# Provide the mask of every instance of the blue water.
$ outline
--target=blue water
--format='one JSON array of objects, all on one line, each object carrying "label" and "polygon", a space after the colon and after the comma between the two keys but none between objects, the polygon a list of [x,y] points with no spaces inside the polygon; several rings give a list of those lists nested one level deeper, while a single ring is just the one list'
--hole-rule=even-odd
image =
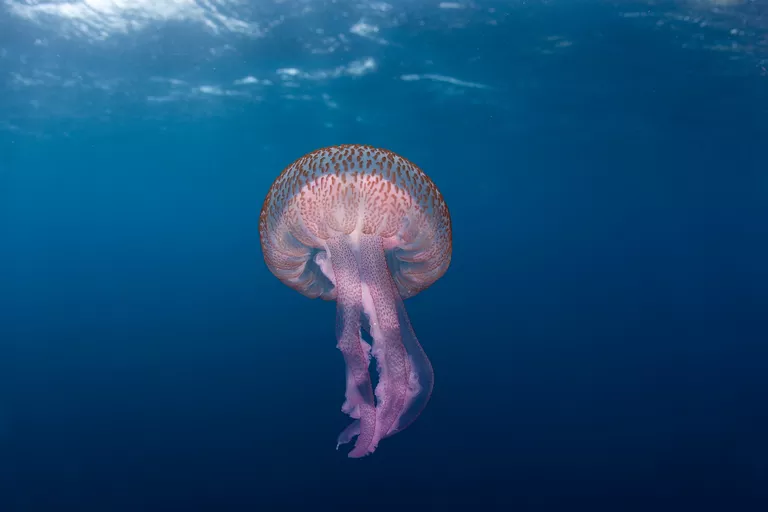
[{"label": "blue water", "polygon": [[[703,8],[695,2],[477,2],[439,7],[437,2],[346,3],[279,2],[240,6],[242,19],[281,20],[263,37],[209,29],[189,18],[158,22],[99,38],[68,18],[28,18],[8,7],[0,22],[0,240],[0,511],[268,511],[277,510],[756,511],[768,509],[768,335],[768,144],[768,43],[765,3]],[[340,411],[344,389],[344,362],[334,343],[335,304],[304,298],[269,274],[261,254],[256,223],[267,189],[285,165],[315,148],[341,143],[366,143],[394,150],[420,165],[441,189],[452,214],[454,250],[451,268],[432,288],[405,302],[415,330],[436,371],[435,394],[419,420],[364,459],[352,460],[333,447],[348,418]],[[260,83],[233,85],[249,75]]]}]

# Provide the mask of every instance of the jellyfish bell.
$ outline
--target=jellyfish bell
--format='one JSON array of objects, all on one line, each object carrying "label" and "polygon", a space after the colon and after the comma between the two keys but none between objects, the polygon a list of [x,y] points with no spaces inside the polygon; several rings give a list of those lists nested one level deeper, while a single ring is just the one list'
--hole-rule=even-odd
[{"label": "jellyfish bell", "polygon": [[[296,160],[281,173],[270,188],[260,214],[259,229],[264,259],[270,271],[284,283],[308,297],[337,301],[336,337],[346,365],[346,399],[341,409],[355,419],[339,436],[337,446],[357,438],[349,457],[361,457],[373,452],[381,440],[404,429],[418,416],[430,398],[434,379],[432,367],[413,331],[403,301],[427,288],[444,274],[450,264],[452,244],[451,220],[446,203],[434,183],[413,163],[388,150],[362,145],[341,145],[316,150]],[[376,359],[379,378],[374,394],[368,369],[371,356]],[[368,330],[373,341],[372,346],[361,338],[361,328]]]}]

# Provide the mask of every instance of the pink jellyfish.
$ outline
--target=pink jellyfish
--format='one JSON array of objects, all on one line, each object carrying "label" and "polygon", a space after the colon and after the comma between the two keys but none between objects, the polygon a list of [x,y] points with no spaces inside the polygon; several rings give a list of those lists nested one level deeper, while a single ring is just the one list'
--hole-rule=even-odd
[{"label": "pink jellyfish", "polygon": [[[434,184],[416,165],[391,151],[362,145],[340,145],[314,151],[293,162],[280,174],[271,187],[261,210],[259,228],[265,262],[272,273],[288,286],[308,297],[337,301],[336,336],[346,364],[346,399],[341,410],[356,419],[339,435],[337,447],[358,437],[348,457],[362,457],[374,451],[381,440],[402,430],[415,420],[430,398],[434,379],[432,367],[414,333],[402,301],[427,288],[444,274],[451,262],[452,232],[449,212],[443,197]],[[371,353],[376,358],[379,378],[374,395],[368,369]],[[361,338],[361,327],[372,336],[372,347]]]}]

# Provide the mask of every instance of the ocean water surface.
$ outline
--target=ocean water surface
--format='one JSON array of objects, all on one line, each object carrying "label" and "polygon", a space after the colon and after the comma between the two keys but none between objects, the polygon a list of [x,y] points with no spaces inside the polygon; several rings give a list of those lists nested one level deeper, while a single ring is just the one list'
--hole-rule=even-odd
[{"label": "ocean water surface", "polygon": [[[768,323],[768,3],[762,0],[619,1],[231,0],[2,0],[0,10],[0,510],[9,512],[270,511],[294,510],[757,511],[768,510]],[[371,144],[397,152],[420,166],[440,188],[452,215],[453,257],[447,273],[429,289],[405,301],[413,326],[435,370],[435,393],[419,419],[363,459],[349,459],[335,438],[350,420],[342,412],[345,362],[335,347],[335,304],[303,297],[274,278],[264,263],[258,232],[259,213],[269,187],[284,167],[313,149],[343,143]]]}]

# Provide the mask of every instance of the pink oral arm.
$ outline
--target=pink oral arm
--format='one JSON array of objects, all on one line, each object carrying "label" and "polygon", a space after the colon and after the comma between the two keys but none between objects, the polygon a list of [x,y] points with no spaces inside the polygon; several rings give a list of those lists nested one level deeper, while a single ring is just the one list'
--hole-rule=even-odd
[{"label": "pink oral arm", "polygon": [[402,430],[416,418],[429,400],[433,384],[433,374],[431,365],[416,339],[403,304],[387,266],[381,238],[363,234],[361,244],[361,274],[373,304],[363,304],[366,311],[374,310],[375,324],[371,324],[371,332],[374,339],[373,352],[378,364],[379,383],[376,389],[377,406],[376,431],[370,449],[374,450],[380,440]]},{"label": "pink oral arm", "polygon": [[344,412],[357,419],[339,435],[337,446],[349,442],[357,435],[357,442],[348,457],[361,457],[366,455],[374,438],[376,427],[376,415],[371,382],[368,370],[369,358],[368,351],[360,336],[361,316],[363,310],[360,277],[356,258],[346,237],[337,237],[327,241],[336,282],[337,294],[337,335],[338,347],[342,352],[346,365],[346,400],[342,408]]}]

